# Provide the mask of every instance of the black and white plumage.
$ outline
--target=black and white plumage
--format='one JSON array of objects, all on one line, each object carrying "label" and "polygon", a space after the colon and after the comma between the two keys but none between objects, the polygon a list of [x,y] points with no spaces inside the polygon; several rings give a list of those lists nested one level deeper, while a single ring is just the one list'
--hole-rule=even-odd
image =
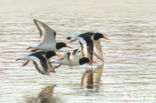
[{"label": "black and white plumage", "polygon": [[56,32],[47,25],[44,23],[38,20],[34,19],[34,23],[35,23],[40,33],[41,41],[39,45],[32,47],[27,48],[27,49],[31,49],[32,52],[33,50],[33,52],[37,50],[50,51],[55,51],[61,49],[63,47],[67,47],[72,49],[73,48],[67,45],[63,42],[57,42],[56,44]]},{"label": "black and white plumage", "polygon": [[57,54],[53,51],[49,51],[47,52],[39,52],[33,53],[29,55],[27,55],[23,57],[16,60],[16,61],[19,60],[28,60],[22,65],[24,66],[28,64],[30,60],[31,61],[32,61],[35,66],[36,70],[40,73],[44,75],[47,74],[45,75],[49,75],[51,71],[52,72],[55,72],[55,70],[51,64],[49,59]]},{"label": "black and white plumage", "polygon": [[97,62],[90,60],[88,59],[90,58],[82,57],[81,55],[81,51],[79,49],[75,49],[75,50],[68,52],[61,58],[56,60],[52,61],[52,63],[57,63],[63,65],[73,66],[82,65],[86,63],[93,62],[93,63],[97,63]]},{"label": "black and white plumage", "polygon": [[81,49],[83,57],[87,57],[90,58],[91,61],[93,58],[93,53],[98,58],[103,61],[104,61],[102,52],[101,48],[101,44],[99,39],[102,38],[106,38],[104,39],[110,40],[102,34],[100,33],[87,32],[82,34],[76,35],[74,35],[67,37],[68,41],[69,39],[71,43],[72,42],[76,40],[79,40],[80,46],[81,44]]}]

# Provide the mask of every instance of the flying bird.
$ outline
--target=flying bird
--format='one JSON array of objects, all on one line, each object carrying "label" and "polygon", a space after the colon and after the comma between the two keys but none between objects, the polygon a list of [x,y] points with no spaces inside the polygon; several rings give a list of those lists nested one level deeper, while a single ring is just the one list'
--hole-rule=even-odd
[{"label": "flying bird", "polygon": [[52,63],[56,63],[60,64],[58,67],[62,65],[75,66],[82,65],[86,63],[92,62],[93,63],[98,63],[96,61],[90,60],[88,59],[90,58],[82,57],[81,53],[79,49],[75,49],[75,50],[68,52],[61,58],[56,60],[52,61]]},{"label": "flying bird", "polygon": [[75,40],[79,40],[80,46],[81,46],[81,50],[83,57],[87,57],[91,60],[93,60],[93,54],[98,58],[103,61],[104,61],[102,52],[101,47],[100,38],[104,38],[108,40],[111,40],[103,35],[104,34],[91,32],[87,32],[85,33],[80,34],[78,35],[72,35],[66,38],[69,40],[71,41],[69,42],[74,42]]},{"label": "flying bird", "polygon": [[67,45],[65,44],[67,43],[61,42],[56,42],[56,32],[52,29],[46,24],[38,20],[34,19],[34,22],[38,29],[40,33],[41,40],[40,44],[36,46],[29,47],[26,49],[31,49],[32,52],[35,52],[36,50],[51,51],[56,51],[64,47],[71,48],[69,49],[73,49],[73,48]]},{"label": "flying bird", "polygon": [[41,52],[36,52],[25,56],[21,58],[16,59],[16,61],[21,60],[28,60],[22,65],[25,66],[30,62],[28,61],[32,61],[35,66],[36,70],[40,73],[44,75],[49,75],[51,71],[52,72],[55,72],[55,68],[53,68],[53,66],[51,64],[49,59],[54,56],[58,56],[61,57],[53,51],[49,51],[47,52],[39,51]]}]

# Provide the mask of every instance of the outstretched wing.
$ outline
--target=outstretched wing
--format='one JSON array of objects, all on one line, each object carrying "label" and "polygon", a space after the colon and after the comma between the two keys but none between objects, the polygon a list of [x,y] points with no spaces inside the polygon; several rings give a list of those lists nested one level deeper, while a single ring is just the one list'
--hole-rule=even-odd
[{"label": "outstretched wing", "polygon": [[101,45],[100,40],[95,40],[94,43],[94,55],[101,60],[104,61],[103,54],[101,49]]},{"label": "outstretched wing", "polygon": [[84,54],[84,46],[79,40],[80,48],[81,46],[81,51],[82,57],[86,56]]},{"label": "outstretched wing", "polygon": [[44,23],[38,20],[34,19],[34,23],[35,23],[40,33],[41,41],[41,43],[45,44],[49,44],[52,43],[56,44],[56,39],[55,41],[56,36],[56,32],[47,25]]},{"label": "outstretched wing", "polygon": [[36,70],[40,73],[44,75],[45,74],[37,64],[34,60],[33,63],[35,66]]},{"label": "outstretched wing", "polygon": [[[35,55],[35,56],[31,56],[32,61],[32,59],[37,71],[42,74],[49,74],[48,65],[47,65],[47,59],[43,56],[42,55]],[[37,56],[35,57],[35,56]]]},{"label": "outstretched wing", "polygon": [[82,56],[84,57],[88,57],[91,61],[93,58],[93,51],[94,45],[93,44],[93,40],[90,40],[92,39],[88,36],[81,37],[83,36],[79,37],[78,38],[81,48]]}]

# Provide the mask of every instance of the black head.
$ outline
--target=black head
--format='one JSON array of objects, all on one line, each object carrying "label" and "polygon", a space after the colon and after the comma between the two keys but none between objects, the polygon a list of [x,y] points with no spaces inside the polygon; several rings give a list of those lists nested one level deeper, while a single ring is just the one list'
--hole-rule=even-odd
[{"label": "black head", "polygon": [[57,54],[53,51],[48,51],[46,54],[46,58],[48,59],[56,55]]},{"label": "black head", "polygon": [[64,47],[66,47],[66,44],[63,42],[58,42],[57,44],[56,42],[56,47],[58,50]]},{"label": "black head", "polygon": [[99,33],[94,33],[94,40],[99,40],[99,39],[104,37],[103,34]]},{"label": "black head", "polygon": [[86,63],[90,62],[89,59],[89,58],[84,57],[79,60],[79,64],[82,65]]}]

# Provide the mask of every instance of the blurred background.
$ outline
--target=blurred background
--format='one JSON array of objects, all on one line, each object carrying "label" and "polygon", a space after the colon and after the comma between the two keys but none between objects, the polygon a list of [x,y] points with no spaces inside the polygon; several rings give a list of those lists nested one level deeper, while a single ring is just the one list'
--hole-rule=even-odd
[{"label": "blurred background", "polygon": [[[12,14],[17,13],[30,13],[49,12],[53,13],[54,12],[70,12],[72,11],[78,13],[87,12],[85,13],[97,13],[97,15],[111,14],[130,15],[143,15],[154,16],[156,11],[155,12],[156,1],[154,0],[113,0],[74,0],[76,1],[68,0],[27,0],[10,0],[6,1],[2,0],[0,2],[1,6],[0,8],[0,12],[5,14],[6,13]],[[93,14],[89,14],[91,15]]]}]

